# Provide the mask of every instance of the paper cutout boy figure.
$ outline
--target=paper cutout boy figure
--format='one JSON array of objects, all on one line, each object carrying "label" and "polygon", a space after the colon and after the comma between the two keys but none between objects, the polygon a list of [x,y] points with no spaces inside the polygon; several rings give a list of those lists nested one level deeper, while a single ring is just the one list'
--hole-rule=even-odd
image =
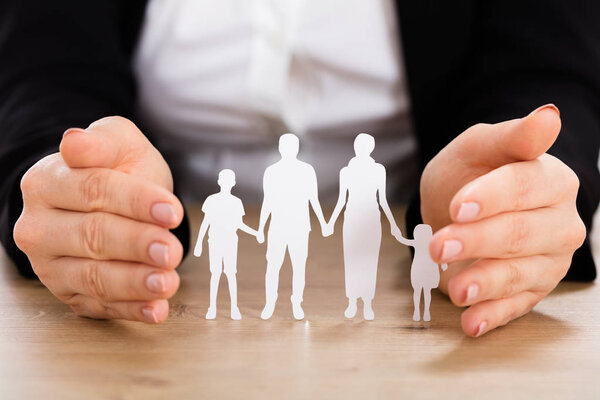
[{"label": "paper cutout boy figure", "polygon": [[261,210],[257,239],[261,244],[264,240],[264,227],[270,216],[267,249],[267,267],[265,279],[266,304],[261,314],[262,319],[269,319],[273,314],[278,295],[279,273],[287,250],[289,252],[293,271],[292,294],[291,299],[294,317],[299,320],[305,318],[301,305],[305,283],[305,270],[308,253],[308,244],[310,228],[309,204],[311,205],[321,225],[324,237],[331,234],[326,225],[318,198],[317,180],[315,172],[312,166],[296,158],[299,150],[299,138],[289,132],[281,136],[279,142],[279,151],[282,159],[265,170],[263,181],[264,198]]},{"label": "paper cutout boy figure", "polygon": [[235,320],[241,319],[241,314],[237,305],[237,284],[236,280],[238,239],[237,234],[238,229],[255,236],[258,232],[247,226],[242,219],[245,213],[241,200],[230,193],[235,183],[235,173],[231,170],[225,169],[219,172],[218,184],[221,188],[220,192],[209,196],[201,207],[205,215],[201,225],[194,252],[195,257],[200,257],[202,250],[202,245],[207,229],[209,237],[208,242],[211,277],[210,284],[210,303],[205,319],[214,319],[216,315],[216,300],[221,272],[224,271],[228,281],[231,303],[231,318]]},{"label": "paper cutout boy figure", "polygon": [[353,318],[357,311],[357,301],[360,297],[363,302],[363,314],[365,320],[374,320],[374,312],[371,304],[375,294],[378,263],[382,233],[380,207],[384,212],[391,226],[391,231],[394,236],[401,236],[401,232],[394,219],[386,198],[386,171],[383,165],[375,162],[371,155],[375,146],[375,139],[370,135],[361,132],[354,141],[355,156],[350,160],[349,164],[340,171],[340,183],[339,196],[336,206],[328,223],[332,229],[340,213],[345,206],[343,229],[343,248],[345,272],[345,284],[348,306],[345,312],[346,318]]},{"label": "paper cutout boy figure", "polygon": [[[423,321],[431,321],[430,312],[431,290],[438,287],[440,278],[440,274],[437,263],[431,259],[429,252],[429,245],[433,235],[431,226],[424,224],[419,224],[414,229],[412,240],[401,237],[396,237],[399,242],[408,246],[413,246],[415,250],[413,260],[411,267],[411,283],[414,290],[413,296],[414,308],[413,321],[420,321],[420,302],[421,292],[423,292],[424,302],[424,306]],[[442,264],[441,267],[443,271],[447,270],[447,264]]]}]

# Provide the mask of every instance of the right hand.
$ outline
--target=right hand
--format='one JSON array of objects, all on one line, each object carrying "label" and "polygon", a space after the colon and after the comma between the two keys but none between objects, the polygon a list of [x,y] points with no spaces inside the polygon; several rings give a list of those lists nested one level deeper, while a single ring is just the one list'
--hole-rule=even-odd
[{"label": "right hand", "polygon": [[259,230],[256,236],[257,242],[261,244],[264,243],[265,238],[264,236],[264,232],[261,230]]},{"label": "right hand", "polygon": [[28,257],[35,273],[54,295],[70,306],[77,315],[95,318],[119,318],[155,323],[164,321],[168,314],[168,299],[178,290],[179,278],[174,269],[180,263],[183,253],[182,245],[169,230],[179,225],[183,217],[183,206],[172,192],[173,184],[169,168],[160,154],[131,121],[120,117],[108,117],[94,122],[86,129],[71,129],[66,132],[60,146],[60,152],[45,157],[28,170],[21,182],[24,206],[23,211],[14,228],[15,243]]},{"label": "right hand", "polygon": [[195,257],[201,257],[202,253],[202,245],[200,242],[200,244],[196,246],[193,253]]}]

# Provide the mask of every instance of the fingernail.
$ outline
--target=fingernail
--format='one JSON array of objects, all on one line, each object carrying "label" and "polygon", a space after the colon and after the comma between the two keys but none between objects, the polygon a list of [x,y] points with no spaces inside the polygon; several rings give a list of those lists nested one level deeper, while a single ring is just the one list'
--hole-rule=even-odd
[{"label": "fingernail", "polygon": [[461,253],[463,247],[461,242],[457,240],[446,240],[443,244],[441,258],[442,261],[450,261]]},{"label": "fingernail", "polygon": [[479,290],[479,286],[475,283],[470,283],[472,284],[469,284],[466,291],[465,302],[465,303],[470,304],[474,301],[478,294]]},{"label": "fingernail", "polygon": [[148,322],[150,322],[157,323],[158,321],[157,315],[152,307],[145,307],[143,308],[142,309],[142,313]]},{"label": "fingernail", "polygon": [[77,132],[84,133],[85,133],[85,130],[81,128],[69,128],[63,133],[63,137],[67,136],[68,134]]},{"label": "fingernail", "polygon": [[475,337],[478,337],[484,333],[487,326],[487,322],[486,321],[482,321],[479,325],[476,334],[475,332]]},{"label": "fingernail", "polygon": [[457,222],[468,222],[472,221],[476,218],[479,213],[481,208],[478,203],[474,202],[466,202],[461,204],[457,216]]},{"label": "fingernail", "polygon": [[168,266],[168,246],[159,242],[155,242],[150,245],[148,252],[150,257],[156,265],[162,266],[164,267]]},{"label": "fingernail", "polygon": [[560,112],[559,110],[554,104],[550,103],[539,107],[530,113],[529,116],[537,113],[545,109],[550,109],[554,110],[560,117]]},{"label": "fingernail", "polygon": [[166,290],[166,284],[164,275],[159,273],[155,273],[148,276],[146,280],[146,285],[149,290],[156,293],[164,293]]},{"label": "fingernail", "polygon": [[151,214],[153,218],[159,222],[166,224],[173,224],[177,222],[177,217],[174,209],[172,205],[168,203],[155,203],[151,208]]}]

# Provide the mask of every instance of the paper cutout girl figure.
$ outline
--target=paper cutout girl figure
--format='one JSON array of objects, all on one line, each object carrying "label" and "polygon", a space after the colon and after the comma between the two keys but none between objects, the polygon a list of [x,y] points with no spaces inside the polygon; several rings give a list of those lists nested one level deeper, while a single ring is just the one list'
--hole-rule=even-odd
[{"label": "paper cutout girl figure", "polygon": [[356,156],[350,160],[349,164],[340,171],[340,188],[338,201],[328,224],[333,227],[341,211],[345,207],[343,230],[343,249],[345,269],[345,283],[348,306],[344,313],[347,318],[353,318],[357,311],[357,298],[361,298],[363,302],[363,312],[365,320],[374,320],[374,312],[371,304],[375,294],[378,260],[382,235],[379,208],[383,210],[390,224],[392,234],[397,237],[401,237],[401,232],[394,219],[386,198],[386,171],[383,165],[379,164],[370,156],[375,146],[375,139],[370,135],[362,133],[355,138],[354,147]]},{"label": "paper cutout girl figure", "polygon": [[224,271],[228,281],[231,303],[231,318],[235,320],[241,319],[241,314],[237,305],[237,290],[236,273],[238,240],[237,233],[238,229],[255,236],[257,235],[257,231],[249,227],[244,223],[242,218],[245,213],[241,200],[230,193],[235,183],[235,173],[231,170],[225,169],[219,172],[218,184],[221,188],[220,192],[209,196],[201,207],[205,215],[200,228],[194,252],[195,257],[200,257],[202,250],[202,245],[205,235],[208,229],[208,237],[209,261],[211,274],[210,287],[210,303],[205,319],[214,319],[216,315],[216,300],[221,272]]},{"label": "paper cutout girl figure", "polygon": [[[431,321],[430,312],[431,290],[438,287],[440,278],[440,274],[437,263],[432,260],[429,253],[429,247],[430,241],[433,235],[431,226],[424,224],[419,224],[414,229],[412,240],[401,237],[396,237],[399,242],[408,246],[413,246],[415,250],[411,270],[411,283],[414,290],[413,296],[414,308],[413,321],[420,321],[420,304],[421,292],[423,292],[424,302],[424,306],[423,321]],[[443,271],[447,270],[447,264],[442,264],[441,267]]]}]

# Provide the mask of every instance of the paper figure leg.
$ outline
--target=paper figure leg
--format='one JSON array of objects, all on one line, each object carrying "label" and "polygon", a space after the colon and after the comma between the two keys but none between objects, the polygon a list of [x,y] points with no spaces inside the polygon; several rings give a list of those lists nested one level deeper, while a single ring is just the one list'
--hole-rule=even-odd
[{"label": "paper figure leg", "polygon": [[345,317],[348,318],[352,318],[356,315],[357,309],[357,298],[349,298],[348,301],[348,305],[344,313]]},{"label": "paper figure leg", "polygon": [[273,314],[278,294],[279,273],[284,260],[287,244],[280,235],[269,232],[267,247],[267,269],[265,279],[265,289],[266,303],[261,315],[261,319],[269,319]]},{"label": "paper figure leg", "polygon": [[423,320],[425,321],[429,321],[431,320],[430,313],[431,293],[431,289],[429,288],[425,288],[423,289],[424,301],[424,307]]},{"label": "paper figure leg", "polygon": [[374,312],[372,308],[372,299],[364,299],[363,297],[363,315],[365,320],[373,320],[374,318]]},{"label": "paper figure leg", "polygon": [[231,318],[235,320],[241,320],[241,314],[237,305],[237,283],[236,279],[237,263],[237,240],[232,242],[230,247],[223,259],[224,263],[224,270],[226,277],[227,275],[231,304]]},{"label": "paper figure leg", "polygon": [[208,310],[206,314],[206,319],[214,319],[216,316],[216,307],[219,284],[223,263],[223,258],[221,250],[218,246],[216,246],[209,241],[209,259],[211,275],[210,286],[210,301]]},{"label": "paper figure leg", "polygon": [[413,321],[420,321],[420,300],[422,288],[421,287],[417,287],[415,288],[414,289],[413,298],[414,306]]},{"label": "paper figure leg", "polygon": [[308,231],[306,234],[295,237],[293,241],[290,241],[288,248],[292,265],[293,275],[291,300],[293,307],[293,311],[294,317],[298,320],[304,319],[304,313],[301,304],[303,300],[303,293],[305,285],[305,272],[308,253]]}]

